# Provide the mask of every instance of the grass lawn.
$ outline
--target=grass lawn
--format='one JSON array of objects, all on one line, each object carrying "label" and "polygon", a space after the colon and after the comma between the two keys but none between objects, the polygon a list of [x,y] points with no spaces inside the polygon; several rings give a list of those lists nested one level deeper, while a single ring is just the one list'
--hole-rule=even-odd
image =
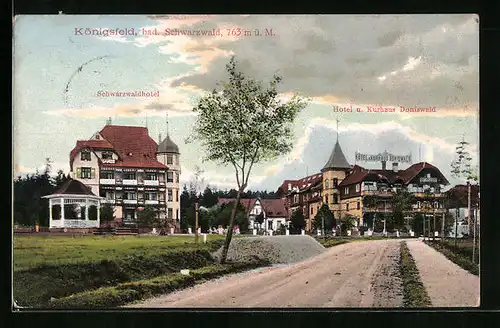
[{"label": "grass lawn", "polygon": [[216,251],[226,236],[215,235],[207,235],[207,244],[203,244],[201,235],[197,246],[194,242],[194,237],[188,236],[105,236],[83,235],[70,236],[44,235],[14,235],[13,259],[14,271],[29,269],[44,264],[66,264],[82,262],[93,262],[103,260],[109,260],[133,255],[140,256],[151,256],[173,251],[203,249]]},{"label": "grass lawn", "polygon": [[[60,299],[75,294],[107,287],[111,287],[130,282],[178,273],[180,269],[202,270],[207,267],[212,267],[216,264],[210,253],[222,246],[225,236],[221,235],[207,235],[207,243],[203,244],[201,235],[198,246],[194,241],[194,236],[105,236],[83,235],[70,236],[50,235],[15,235],[13,255],[14,273],[13,288],[15,301],[22,306],[46,307],[51,299]],[[215,267],[215,273],[220,274],[239,269],[231,265],[223,268]],[[202,275],[212,274],[212,270]],[[233,236],[236,238],[245,236]]]}]

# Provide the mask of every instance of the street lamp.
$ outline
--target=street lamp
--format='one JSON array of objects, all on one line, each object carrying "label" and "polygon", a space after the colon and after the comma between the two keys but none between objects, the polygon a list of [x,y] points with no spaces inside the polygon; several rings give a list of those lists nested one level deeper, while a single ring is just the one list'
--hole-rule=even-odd
[{"label": "street lamp", "polygon": [[386,224],[387,208],[387,202],[388,201],[384,200],[384,217],[383,224],[384,222],[383,230],[383,234],[385,237],[387,233],[386,230]]}]

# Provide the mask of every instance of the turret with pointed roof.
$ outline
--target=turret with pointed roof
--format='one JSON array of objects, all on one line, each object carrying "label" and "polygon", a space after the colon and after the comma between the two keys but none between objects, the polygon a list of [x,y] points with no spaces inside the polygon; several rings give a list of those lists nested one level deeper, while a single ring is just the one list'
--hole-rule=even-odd
[{"label": "turret with pointed roof", "polygon": [[347,170],[351,168],[351,167],[347,161],[345,155],[344,155],[339,143],[338,139],[331,154],[327,162],[321,171],[324,172],[322,171],[333,169]]},{"label": "turret with pointed roof", "polygon": [[339,143],[338,139],[339,135],[339,131],[338,124],[340,120],[338,119],[336,120],[337,124],[337,136],[336,143],[332,152],[327,162],[321,171],[322,172],[326,171],[327,170],[347,170],[351,169],[351,167],[347,161],[345,155],[344,155]]}]

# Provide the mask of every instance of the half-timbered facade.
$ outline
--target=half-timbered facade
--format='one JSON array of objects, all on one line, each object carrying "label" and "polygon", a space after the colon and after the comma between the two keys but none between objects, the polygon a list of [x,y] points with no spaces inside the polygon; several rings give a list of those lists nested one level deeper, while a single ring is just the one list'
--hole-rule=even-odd
[{"label": "half-timbered facade", "polygon": [[180,154],[178,148],[167,133],[166,138],[158,144],[149,136],[147,128],[132,126],[119,126],[108,124],[100,131],[95,133],[89,140],[78,140],[75,147],[70,154],[70,168],[72,177],[90,187],[93,193],[104,198],[102,202],[110,204],[115,208],[116,224],[134,224],[137,219],[137,212],[148,206],[156,208],[160,217],[167,218],[172,226],[178,227],[180,215],[179,181],[180,177]]}]

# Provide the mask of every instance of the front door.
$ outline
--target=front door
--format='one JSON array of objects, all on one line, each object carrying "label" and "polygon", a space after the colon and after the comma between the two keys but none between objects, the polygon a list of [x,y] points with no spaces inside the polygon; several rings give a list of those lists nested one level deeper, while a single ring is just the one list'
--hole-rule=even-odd
[{"label": "front door", "polygon": [[131,209],[126,209],[125,212],[124,220],[125,222],[123,223],[127,223],[129,224],[135,221],[135,210]]}]

